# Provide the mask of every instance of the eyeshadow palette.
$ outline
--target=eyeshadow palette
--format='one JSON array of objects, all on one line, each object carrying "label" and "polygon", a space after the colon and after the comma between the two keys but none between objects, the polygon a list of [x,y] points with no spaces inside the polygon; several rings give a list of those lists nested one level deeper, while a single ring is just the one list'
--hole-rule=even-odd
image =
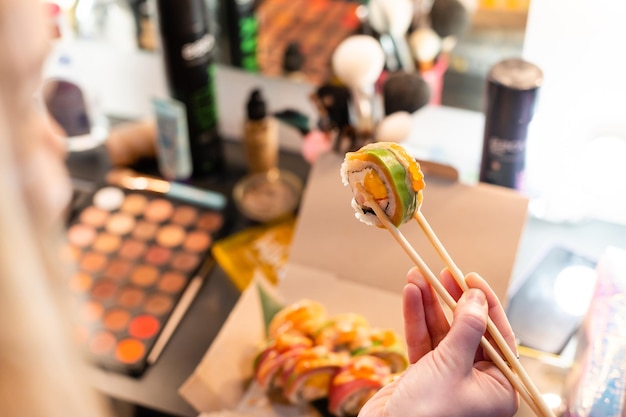
[{"label": "eyeshadow palette", "polygon": [[67,237],[69,253],[79,266],[69,281],[79,315],[78,337],[90,358],[103,368],[132,375],[140,375],[147,366],[155,361],[182,315],[214,263],[209,252],[213,241],[219,236],[224,228],[224,213],[220,210],[208,209],[151,192],[129,190],[115,186],[106,185],[97,189],[82,209],[78,210],[68,225]]}]

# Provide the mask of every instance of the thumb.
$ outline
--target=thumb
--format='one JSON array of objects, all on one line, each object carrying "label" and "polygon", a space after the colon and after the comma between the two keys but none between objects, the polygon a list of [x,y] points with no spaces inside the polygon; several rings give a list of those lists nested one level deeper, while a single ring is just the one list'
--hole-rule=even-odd
[{"label": "thumb", "polygon": [[485,294],[479,289],[470,288],[462,295],[457,304],[449,332],[439,345],[438,349],[446,357],[447,361],[460,370],[464,372],[469,372],[473,367],[475,355],[481,339],[486,330],[488,314],[488,306]]}]

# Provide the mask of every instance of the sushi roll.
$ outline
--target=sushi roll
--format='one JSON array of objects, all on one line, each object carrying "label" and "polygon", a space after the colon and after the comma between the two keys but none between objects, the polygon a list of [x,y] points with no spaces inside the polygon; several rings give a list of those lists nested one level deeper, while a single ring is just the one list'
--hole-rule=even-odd
[{"label": "sushi roll", "polygon": [[350,358],[346,352],[333,352],[322,346],[316,346],[300,352],[298,356],[291,359],[283,369],[281,377],[281,384],[284,396],[291,404],[298,404],[315,401],[324,398],[328,397],[332,380],[338,371],[349,362]]},{"label": "sushi roll", "polygon": [[329,316],[321,303],[305,299],[285,307],[277,313],[269,324],[268,334],[271,335],[265,345],[261,347],[254,363],[254,380],[269,397],[282,403],[298,404],[315,403],[321,400],[326,404],[330,413],[338,417],[357,415],[363,404],[395,376],[406,369],[408,361],[400,336],[390,329],[373,328],[364,316],[351,312]]},{"label": "sushi roll", "polygon": [[387,329],[371,328],[366,340],[356,349],[352,351],[352,355],[368,355],[375,356],[385,361],[388,365],[392,373],[402,372],[407,368],[409,364],[404,342],[395,330]]},{"label": "sushi roll", "polygon": [[384,227],[362,194],[356,187],[356,183],[361,183],[385,212],[393,224],[397,227],[413,218],[414,214],[421,207],[424,185],[424,177],[419,165],[406,151],[402,146],[392,142],[377,142],[366,145],[355,152],[347,152],[341,168],[341,175],[344,185],[349,185],[353,192],[352,206],[355,210],[357,218],[367,224]]},{"label": "sushi roll", "polygon": [[268,335],[271,339],[275,338],[284,333],[296,333],[311,336],[320,328],[327,319],[327,315],[325,307],[318,302],[305,299],[287,306],[280,310],[271,320],[268,329]]},{"label": "sushi roll", "polygon": [[385,385],[392,380],[393,376],[388,365],[382,359],[372,356],[366,355],[351,357],[350,362],[340,369],[336,374],[332,381],[329,392],[328,403],[328,409],[330,413],[338,417],[356,416],[364,404],[380,389]]},{"label": "sushi roll", "polygon": [[300,354],[313,346],[313,341],[308,337],[289,333],[285,333],[272,340],[259,354],[254,363],[254,377],[259,386],[266,390],[280,388],[281,385],[280,380],[283,370],[290,362],[293,358],[297,358]]},{"label": "sushi roll", "polygon": [[368,339],[370,331],[370,324],[362,315],[354,313],[343,313],[331,317],[320,329],[315,335],[314,339],[316,345],[322,345],[333,351],[346,351],[350,352],[357,347],[362,345],[364,341]]}]

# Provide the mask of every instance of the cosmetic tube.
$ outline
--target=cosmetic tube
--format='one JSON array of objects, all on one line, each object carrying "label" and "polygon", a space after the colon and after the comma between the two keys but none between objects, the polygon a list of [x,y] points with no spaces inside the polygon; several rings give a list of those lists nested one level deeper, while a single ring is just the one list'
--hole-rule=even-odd
[{"label": "cosmetic tube", "polygon": [[231,64],[250,72],[258,72],[259,68],[259,64],[257,56],[257,51],[259,24],[256,15],[256,0],[229,0],[226,3],[228,21],[227,22],[228,27]]}]

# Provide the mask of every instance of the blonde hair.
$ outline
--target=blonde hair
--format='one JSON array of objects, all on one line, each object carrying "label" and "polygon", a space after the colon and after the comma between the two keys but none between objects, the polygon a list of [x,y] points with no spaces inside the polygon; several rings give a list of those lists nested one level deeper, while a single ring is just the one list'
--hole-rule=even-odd
[{"label": "blonde hair", "polygon": [[42,213],[42,207],[29,205],[32,200],[27,191],[20,187],[16,174],[20,171],[19,149],[20,143],[12,138],[11,122],[7,120],[5,103],[0,102],[0,193],[3,201],[0,206],[0,417],[44,416],[49,417],[78,417],[107,415],[102,402],[90,386],[72,331],[73,318],[68,311],[69,299],[65,298],[67,270],[60,259],[61,237],[61,224],[51,228],[48,222],[42,220],[50,213]]},{"label": "blonde hair", "polygon": [[[63,224],[50,225],[50,215],[35,197],[38,190],[24,186],[19,175],[32,147],[39,145],[37,138],[25,137],[23,126],[30,121],[13,101],[19,88],[8,85],[20,83],[20,61],[9,29],[0,31],[0,49],[6,62],[0,64],[0,195],[0,205],[0,416],[5,417],[92,417],[109,416],[108,408],[104,398],[97,393],[88,379],[86,365],[77,346],[72,332],[73,316],[68,312],[69,300],[65,298],[67,270],[60,258],[60,250],[63,240]],[[11,20],[11,6],[17,3],[0,0],[0,28]]]}]

